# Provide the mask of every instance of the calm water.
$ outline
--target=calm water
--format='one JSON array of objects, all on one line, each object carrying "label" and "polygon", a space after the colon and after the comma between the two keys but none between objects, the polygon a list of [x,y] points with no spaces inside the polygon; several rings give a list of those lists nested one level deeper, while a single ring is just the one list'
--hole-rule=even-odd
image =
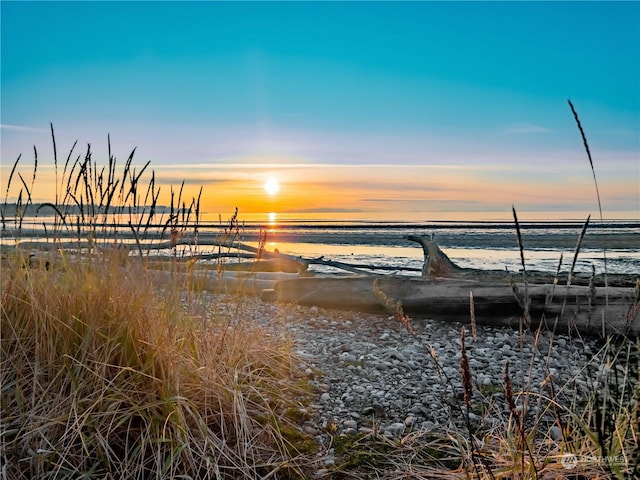
[{"label": "calm water", "polygon": [[[267,250],[277,249],[282,253],[313,258],[323,256],[328,259],[351,263],[388,266],[421,268],[423,263],[422,249],[417,243],[407,240],[407,235],[421,235],[433,238],[447,255],[461,267],[517,271],[522,268],[514,222],[481,222],[383,223],[365,223],[359,222],[335,224],[328,222],[308,223],[296,222],[291,224],[279,224],[267,228]],[[606,247],[607,269],[610,273],[640,273],[640,222],[613,222],[604,225],[592,224],[588,227],[578,257],[576,271],[591,274],[592,264],[598,273],[604,271],[603,239]],[[583,224],[579,222],[546,223],[537,222],[520,224],[527,269],[556,272],[562,254],[563,271],[569,271]],[[245,237],[248,242],[255,241],[255,231],[247,227]]]},{"label": "calm water", "polygon": [[[241,223],[239,241],[257,246],[260,232],[266,233],[266,249],[309,258],[323,257],[328,260],[389,267],[409,267],[420,269],[423,263],[422,249],[418,244],[407,240],[407,235],[421,235],[433,238],[447,255],[461,267],[517,271],[521,269],[520,256],[514,222],[404,222],[372,220],[327,220],[317,221],[299,219],[294,220]],[[589,225],[578,256],[576,271],[588,275],[594,266],[597,274],[604,271],[603,246],[606,247],[607,269],[609,273],[640,274],[640,220],[606,222],[592,221]],[[562,254],[562,271],[569,271],[584,221],[565,221],[561,222],[520,222],[527,269],[556,272]],[[201,238],[214,238],[229,228],[224,221],[203,222],[199,229]],[[19,235],[23,240],[43,236],[42,218],[34,222],[25,222]],[[134,239],[127,225],[123,222],[116,233],[121,240],[130,242]],[[8,230],[3,233],[3,244],[15,242],[16,231]],[[215,251],[214,247],[201,246],[200,251],[205,253]],[[327,267],[312,266],[313,270],[326,271]]]}]

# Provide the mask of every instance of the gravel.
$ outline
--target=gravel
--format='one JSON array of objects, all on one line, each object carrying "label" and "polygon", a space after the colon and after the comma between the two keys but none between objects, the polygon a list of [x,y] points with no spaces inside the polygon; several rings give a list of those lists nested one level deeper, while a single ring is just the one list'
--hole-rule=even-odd
[{"label": "gravel", "polygon": [[[310,408],[316,413],[303,426],[304,431],[315,436],[321,445],[330,445],[332,435],[355,432],[380,434],[396,438],[415,430],[450,431],[464,427],[463,390],[460,373],[462,324],[412,317],[411,324],[416,333],[412,335],[392,316],[354,312],[326,310],[319,308],[264,303],[248,298],[245,312],[257,322],[283,328],[294,341],[294,349],[300,368],[317,395]],[[466,325],[465,344],[474,386],[472,403],[488,402],[487,398],[493,394],[495,405],[489,411],[479,414],[472,410],[469,419],[480,426],[506,422],[509,412],[504,396],[505,365],[507,361],[514,392],[524,389],[551,394],[551,387],[570,398],[582,395],[593,387],[594,380],[588,375],[598,368],[585,368],[598,350],[597,342],[542,332],[536,342],[535,332],[520,334],[513,329],[478,326],[475,338],[471,334],[470,325]],[[531,417],[538,418],[538,405],[530,403],[527,407]],[[549,429],[553,420],[549,416]],[[522,411],[523,404],[516,407]]]}]

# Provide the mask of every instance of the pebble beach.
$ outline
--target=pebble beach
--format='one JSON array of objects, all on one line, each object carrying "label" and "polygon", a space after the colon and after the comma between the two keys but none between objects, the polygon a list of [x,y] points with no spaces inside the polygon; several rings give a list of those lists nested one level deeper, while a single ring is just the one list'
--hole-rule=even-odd
[{"label": "pebble beach", "polygon": [[[302,426],[304,432],[315,437],[321,448],[322,462],[329,467],[335,460],[331,437],[348,433],[376,434],[399,439],[411,432],[426,431],[444,435],[464,428],[465,416],[461,375],[461,329],[465,328],[465,347],[474,387],[471,404],[493,404],[492,408],[484,412],[470,411],[469,419],[475,428],[486,429],[508,422],[509,409],[504,397],[505,369],[507,361],[517,407],[526,417],[547,419],[548,425],[539,430],[559,441],[560,433],[551,415],[538,410],[543,407],[533,402],[522,405],[518,393],[524,390],[559,396],[567,405],[594,389],[604,368],[597,341],[543,332],[519,332],[513,329],[478,326],[474,335],[471,324],[451,323],[423,318],[410,318],[412,334],[394,316],[269,303],[265,303],[253,297],[244,297],[240,312],[246,320],[255,321],[292,340],[297,365],[311,388],[314,397],[306,412],[308,418]],[[228,304],[237,300],[221,297],[211,303],[217,312],[229,311]]]}]

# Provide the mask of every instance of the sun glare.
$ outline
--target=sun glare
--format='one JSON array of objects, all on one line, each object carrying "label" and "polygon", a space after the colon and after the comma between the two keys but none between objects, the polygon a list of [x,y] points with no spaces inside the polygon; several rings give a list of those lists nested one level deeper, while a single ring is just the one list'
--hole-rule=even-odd
[{"label": "sun glare", "polygon": [[273,196],[277,194],[280,189],[280,186],[278,182],[275,178],[270,178],[265,182],[264,186],[264,190],[268,195]]}]

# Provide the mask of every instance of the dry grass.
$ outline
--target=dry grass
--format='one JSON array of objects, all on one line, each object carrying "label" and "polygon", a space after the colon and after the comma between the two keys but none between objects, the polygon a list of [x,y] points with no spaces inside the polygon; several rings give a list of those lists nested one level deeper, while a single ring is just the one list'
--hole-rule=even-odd
[{"label": "dry grass", "polygon": [[168,285],[158,290],[141,267],[120,268],[120,260],[70,261],[60,268],[30,267],[17,255],[2,263],[1,355],[2,403],[1,431],[4,478],[261,478],[281,471],[296,472],[297,450],[286,433],[293,427],[281,412],[295,405],[305,392],[296,386],[296,372],[291,362],[290,343],[258,326],[237,318],[232,324],[189,314],[202,309],[181,299],[181,285]]},{"label": "dry grass", "polygon": [[[211,315],[211,297],[193,291],[194,281],[183,274],[161,284],[144,266],[142,241],[153,225],[175,238],[190,230],[197,240],[199,198],[186,203],[181,190],[172,193],[168,218],[157,215],[158,189],[152,172],[146,187],[141,180],[147,166],[136,172],[132,151],[120,172],[109,147],[108,163],[101,167],[89,151],[73,160],[75,144],[60,169],[52,128],[54,160],[57,181],[53,228],[45,231],[49,244],[58,248],[31,258],[17,242],[11,248],[4,245],[1,265],[0,356],[1,405],[0,428],[0,479],[62,478],[139,479],[192,478],[301,478],[306,456],[316,446],[297,429],[295,415],[282,414],[299,408],[308,393],[299,379],[288,338],[245,319],[240,298],[231,317]],[[32,197],[38,166],[36,149],[31,183],[26,183],[16,160],[6,188],[2,220],[3,233],[20,240],[26,209],[34,207]],[[128,249],[109,248],[122,243],[119,234],[123,217],[137,244],[139,257],[128,256]],[[17,200],[11,216],[6,211],[10,191]],[[169,262],[168,271],[177,270],[176,263]],[[76,241],[61,242],[71,234]]]}]

